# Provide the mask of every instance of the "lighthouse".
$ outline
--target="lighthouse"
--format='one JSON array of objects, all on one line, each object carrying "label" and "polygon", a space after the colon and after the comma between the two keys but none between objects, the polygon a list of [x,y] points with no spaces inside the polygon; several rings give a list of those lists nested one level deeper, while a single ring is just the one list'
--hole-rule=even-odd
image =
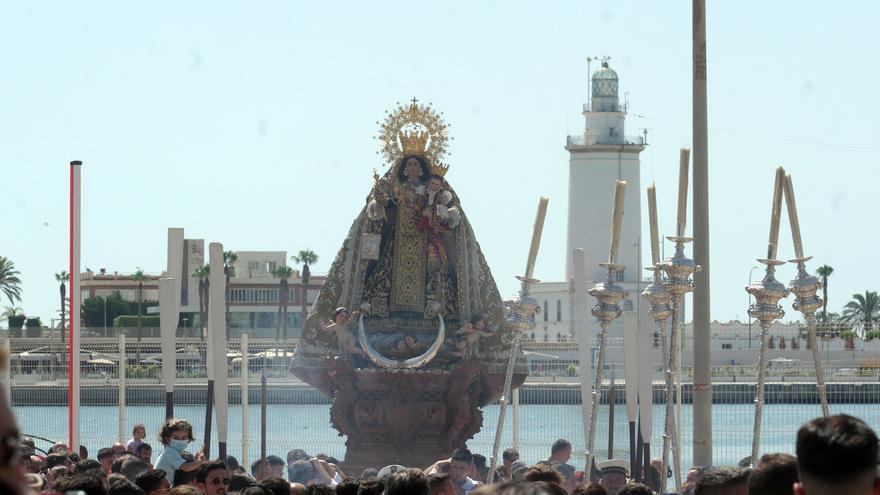
[{"label": "lighthouse", "polygon": [[[620,102],[618,74],[610,65],[606,56],[599,68],[592,73],[589,82],[592,96],[583,106],[584,132],[566,137],[565,148],[569,153],[569,178],[566,243],[565,262],[565,280],[556,282],[548,281],[533,285],[531,293],[539,302],[542,309],[535,332],[528,336],[538,341],[568,340],[575,337],[572,249],[581,248],[585,252],[587,288],[606,279],[608,271],[597,265],[608,261],[610,241],[610,222],[616,180],[627,180],[618,262],[626,267],[617,274],[617,282],[629,295],[619,304],[624,312],[637,312],[639,328],[651,328],[652,320],[645,304],[640,304],[640,294],[645,285],[640,281],[645,277],[641,264],[641,212],[640,155],[646,145],[643,136],[627,134],[625,124],[627,106]],[[588,319],[587,326],[590,335],[595,335],[598,325],[593,317]],[[619,320],[614,323],[615,333],[621,324]]]},{"label": "lighthouse", "polygon": [[592,99],[582,107],[586,125],[582,134],[567,137],[565,149],[569,152],[569,182],[566,257],[566,280],[574,278],[571,254],[573,249],[584,248],[587,269],[586,280],[598,281],[605,279],[606,270],[596,264],[607,261],[610,241],[610,212],[613,202],[613,191],[617,180],[627,180],[627,186],[618,262],[626,266],[623,272],[618,274],[618,281],[637,283],[642,276],[639,272],[641,219],[640,162],[639,156],[646,146],[642,136],[627,135],[625,126],[626,108],[619,102],[619,78],[606,59],[591,77]]}]

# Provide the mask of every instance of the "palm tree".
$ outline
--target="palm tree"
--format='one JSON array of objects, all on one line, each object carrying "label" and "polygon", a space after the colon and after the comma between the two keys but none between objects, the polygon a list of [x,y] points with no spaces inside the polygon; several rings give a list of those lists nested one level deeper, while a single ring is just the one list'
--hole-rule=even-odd
[{"label": "palm tree", "polygon": [[197,268],[193,274],[193,276],[199,279],[199,285],[198,289],[199,299],[200,333],[199,335],[200,339],[204,339],[206,335],[206,328],[208,308],[208,278],[210,271],[210,264],[206,264]]},{"label": "palm tree", "polygon": [[872,323],[880,318],[880,298],[876,291],[865,291],[864,295],[860,294],[853,294],[853,300],[847,303],[844,307],[842,314],[843,319],[849,323],[864,323],[867,329]]},{"label": "palm tree", "polygon": [[223,254],[224,272],[225,278],[225,309],[226,331],[227,342],[230,334],[229,321],[229,305],[230,299],[229,295],[230,287],[230,281],[231,277],[235,276],[234,269],[234,264],[238,259],[238,255],[232,251],[224,251]]},{"label": "palm tree", "polygon": [[65,342],[64,338],[65,332],[64,333],[66,317],[65,319],[66,299],[66,282],[69,281],[69,275],[67,271],[63,271],[55,274],[56,281],[60,283],[59,291],[60,293],[61,307],[60,314],[61,320],[60,327],[61,343],[63,348]]},{"label": "palm tree", "polygon": [[133,276],[133,280],[138,283],[137,296],[138,307],[137,324],[137,338],[138,344],[136,354],[137,366],[140,366],[141,361],[140,358],[140,346],[142,335],[142,315],[143,293],[143,283],[146,279],[143,271],[139,266]]},{"label": "palm tree", "polygon": [[0,321],[4,320],[8,320],[10,317],[25,316],[23,309],[19,307],[9,306],[5,306],[5,310],[0,316]]},{"label": "palm tree", "polygon": [[10,303],[14,305],[16,301],[21,302],[21,289],[20,287],[21,281],[17,276],[21,274],[16,270],[13,262],[4,256],[0,256],[0,292],[5,294]]},{"label": "palm tree", "polygon": [[301,298],[302,318],[301,329],[304,329],[307,316],[307,287],[309,282],[310,274],[309,266],[317,262],[319,256],[308,248],[304,250],[300,250],[298,254],[291,257],[291,258],[295,263],[303,265],[301,277],[302,287]]},{"label": "palm tree", "polygon": [[279,341],[279,334],[283,333],[283,339],[287,342],[287,310],[289,289],[288,284],[288,278],[292,277],[294,270],[290,267],[285,265],[276,267],[272,274],[280,279],[279,292],[279,296],[278,327],[276,331],[276,341]]},{"label": "palm tree", "polygon": [[834,270],[831,266],[827,265],[823,265],[817,269],[817,274],[822,277],[823,293],[823,306],[822,319],[825,323],[828,321],[827,316],[828,292],[828,277],[832,274]]},{"label": "palm tree", "polygon": [[[18,320],[23,323],[26,317],[26,315],[22,308],[18,307],[10,306],[6,306],[4,312],[0,316],[0,320],[6,320],[8,321],[14,318]],[[9,323],[9,337],[13,336],[13,327],[11,323]],[[16,325],[16,332],[20,331],[20,327]]]}]

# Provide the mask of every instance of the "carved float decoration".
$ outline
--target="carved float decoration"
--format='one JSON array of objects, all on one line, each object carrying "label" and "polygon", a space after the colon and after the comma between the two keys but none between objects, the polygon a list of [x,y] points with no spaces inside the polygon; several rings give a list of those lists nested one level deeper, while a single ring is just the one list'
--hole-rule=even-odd
[{"label": "carved float decoration", "polygon": [[[347,440],[346,465],[351,469],[397,464],[423,466],[443,458],[466,443],[483,426],[480,408],[498,399],[502,393],[514,336],[507,311],[458,196],[445,177],[450,167],[444,162],[449,141],[448,126],[433,108],[414,99],[386,114],[377,139],[388,168],[381,176],[374,171],[372,188],[337,254],[303,328],[303,335],[290,368],[294,374],[331,397],[331,423]],[[522,385],[527,369],[521,352],[516,352],[512,387]]]}]

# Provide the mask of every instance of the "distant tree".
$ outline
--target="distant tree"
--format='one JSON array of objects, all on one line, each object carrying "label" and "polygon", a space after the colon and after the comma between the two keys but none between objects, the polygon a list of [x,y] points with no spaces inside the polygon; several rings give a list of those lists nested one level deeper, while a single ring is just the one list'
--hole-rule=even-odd
[{"label": "distant tree", "polygon": [[136,352],[136,361],[138,367],[141,364],[140,353],[142,334],[142,323],[143,317],[142,313],[143,301],[143,287],[146,277],[142,269],[139,266],[133,276],[133,280],[138,283],[137,296],[138,311],[137,314],[137,338],[138,344]]},{"label": "distant tree", "polygon": [[61,306],[60,313],[61,322],[60,325],[60,330],[62,348],[65,343],[65,330],[66,312],[65,314],[66,306],[66,283],[69,279],[69,274],[65,271],[61,271],[60,273],[56,273],[55,276],[56,281],[60,283],[59,289]]},{"label": "distant tree", "polygon": [[206,264],[197,268],[193,274],[193,276],[199,279],[199,288],[198,286],[199,299],[200,339],[204,339],[206,336],[207,328],[206,330],[208,307],[208,291],[209,283],[208,279],[210,271],[210,265]]},{"label": "distant tree", "polygon": [[301,250],[298,254],[291,257],[291,258],[295,263],[303,265],[301,275],[301,302],[302,320],[301,325],[304,327],[308,313],[307,306],[308,301],[307,296],[307,289],[310,277],[310,265],[316,263],[318,260],[318,255],[307,247],[305,250]]},{"label": "distant tree", "polygon": [[286,342],[288,337],[287,332],[288,323],[287,312],[289,288],[288,279],[292,276],[294,271],[291,267],[285,265],[276,267],[272,274],[280,279],[279,288],[279,299],[278,322],[278,327],[276,331],[276,341],[278,341],[281,333],[283,333],[283,338]]},{"label": "distant tree", "polygon": [[870,329],[873,323],[880,318],[880,298],[876,291],[865,291],[864,295],[860,294],[853,294],[853,300],[847,303],[844,307],[842,314],[843,319],[849,323],[860,323],[864,324],[866,329]]},{"label": "distant tree", "polygon": [[21,281],[18,276],[20,272],[16,270],[13,262],[4,256],[0,256],[0,290],[7,298],[13,306],[16,301],[21,303]]},{"label": "distant tree", "polygon": [[827,265],[821,265],[817,270],[817,274],[822,278],[823,292],[823,305],[822,320],[827,322],[828,320],[827,316],[828,294],[828,277],[832,274],[834,270],[831,266]]},{"label": "distant tree", "polygon": [[238,255],[232,251],[224,251],[223,255],[225,282],[225,310],[226,332],[227,342],[230,334],[229,316],[230,298],[230,279],[235,276],[234,267],[235,262],[238,260]]}]

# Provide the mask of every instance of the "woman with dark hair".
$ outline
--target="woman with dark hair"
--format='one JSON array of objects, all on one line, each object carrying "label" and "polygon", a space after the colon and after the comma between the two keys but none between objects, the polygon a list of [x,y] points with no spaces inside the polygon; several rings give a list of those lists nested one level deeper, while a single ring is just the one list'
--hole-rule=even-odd
[{"label": "woman with dark hair", "polygon": [[[400,159],[390,180],[378,181],[372,192],[367,211],[372,230],[381,236],[377,259],[368,263],[365,271],[363,301],[368,306],[371,319],[382,319],[382,327],[397,332],[408,330],[430,332],[436,324],[434,320],[438,314],[449,320],[458,320],[457,282],[454,271],[455,243],[449,241],[454,228],[447,225],[427,225],[422,220],[422,213],[428,205],[427,183],[431,180],[443,180],[432,173],[427,161],[423,156],[407,155]],[[423,350],[427,345],[418,345],[413,348],[413,355]],[[432,339],[428,337],[418,343],[429,345]],[[414,321],[426,328],[413,327]],[[444,249],[437,249],[437,243],[442,243]]]}]

